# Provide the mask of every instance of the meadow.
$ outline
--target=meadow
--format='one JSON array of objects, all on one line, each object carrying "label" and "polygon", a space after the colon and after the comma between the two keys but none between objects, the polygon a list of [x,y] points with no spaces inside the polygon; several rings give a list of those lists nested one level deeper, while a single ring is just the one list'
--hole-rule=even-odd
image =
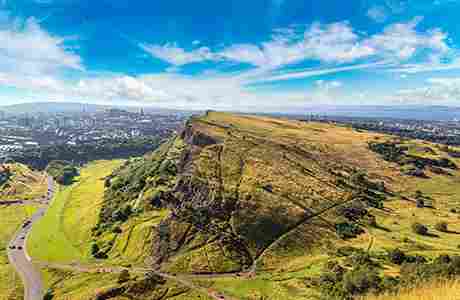
[{"label": "meadow", "polygon": [[100,206],[102,202],[104,190],[104,177],[108,175],[117,167],[121,164],[121,161],[99,161],[90,163],[80,170],[80,174],[72,185],[59,187],[46,214],[33,228],[27,242],[27,247],[30,254],[34,260],[55,263],[88,262],[90,258],[91,229],[96,224]]}]

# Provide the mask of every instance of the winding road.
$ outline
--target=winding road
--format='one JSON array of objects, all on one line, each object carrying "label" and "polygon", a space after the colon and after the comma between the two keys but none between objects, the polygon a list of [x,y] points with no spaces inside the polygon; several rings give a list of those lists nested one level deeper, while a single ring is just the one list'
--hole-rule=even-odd
[{"label": "winding road", "polygon": [[[45,205],[37,210],[33,216],[24,222],[24,223],[10,242],[8,246],[8,257],[11,264],[20,276],[24,286],[24,300],[39,300],[43,299],[43,285],[40,272],[32,263],[31,259],[28,255],[26,249],[26,244],[27,236],[30,232],[33,225],[41,218],[42,218],[48,207],[50,201],[53,197],[54,191],[54,182],[52,177],[48,176],[48,190],[46,195],[43,199],[31,202],[31,203],[35,203],[38,201]],[[26,201],[19,204],[25,205]]]}]

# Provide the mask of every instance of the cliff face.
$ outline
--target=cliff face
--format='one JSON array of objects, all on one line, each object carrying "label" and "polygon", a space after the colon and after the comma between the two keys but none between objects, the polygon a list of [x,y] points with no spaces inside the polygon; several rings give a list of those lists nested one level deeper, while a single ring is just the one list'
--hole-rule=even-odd
[{"label": "cliff face", "polygon": [[[309,128],[305,123],[271,119],[239,116],[210,112],[206,116],[190,120],[180,135],[173,138],[152,155],[127,164],[107,179],[106,201],[96,233],[136,216],[159,210],[169,212],[157,223],[152,225],[148,243],[150,250],[148,263],[167,270],[200,273],[229,272],[259,267],[276,262],[282,264],[284,258],[305,254],[318,247],[327,246],[326,240],[336,239],[337,208],[353,200],[353,183],[348,183],[347,178],[358,166],[353,159],[342,157],[340,146],[321,142],[317,135],[325,134],[327,129]],[[120,212],[127,212],[120,219]]]}]

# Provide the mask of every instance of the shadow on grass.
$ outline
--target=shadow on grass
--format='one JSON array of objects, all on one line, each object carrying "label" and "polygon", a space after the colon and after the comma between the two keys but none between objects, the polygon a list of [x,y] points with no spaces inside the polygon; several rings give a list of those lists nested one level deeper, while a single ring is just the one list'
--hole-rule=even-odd
[{"label": "shadow on grass", "polygon": [[423,234],[423,236],[435,238],[439,238],[440,236],[436,234],[428,232],[428,233]]},{"label": "shadow on grass", "polygon": [[379,224],[375,224],[377,225],[372,226],[376,229],[382,230],[388,233],[388,232],[392,232],[391,231],[390,229]]},{"label": "shadow on grass", "polygon": [[456,235],[460,234],[460,232],[451,230],[446,230],[448,231],[444,231],[444,233],[451,234],[458,234]]}]

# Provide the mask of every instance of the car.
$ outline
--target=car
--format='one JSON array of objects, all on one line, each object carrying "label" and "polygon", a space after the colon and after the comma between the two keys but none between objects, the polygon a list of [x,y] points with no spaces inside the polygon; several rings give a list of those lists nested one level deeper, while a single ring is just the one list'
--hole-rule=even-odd
[{"label": "car", "polygon": [[13,245],[12,245],[8,248],[13,250],[17,248]]},{"label": "car", "polygon": [[18,250],[22,250],[23,249],[22,246],[18,246],[17,248]]}]

